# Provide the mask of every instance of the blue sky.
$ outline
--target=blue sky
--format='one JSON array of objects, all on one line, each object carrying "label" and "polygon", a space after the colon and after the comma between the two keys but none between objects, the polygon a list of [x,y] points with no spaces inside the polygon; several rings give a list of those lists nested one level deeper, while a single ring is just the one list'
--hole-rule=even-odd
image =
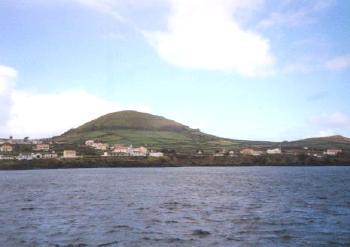
[{"label": "blue sky", "polygon": [[350,137],[350,5],[347,1],[325,0],[296,1],[284,0],[250,0],[246,1],[230,0],[129,0],[59,0],[55,1],[33,0],[5,0],[0,2],[0,136],[31,137],[42,137],[55,135],[108,112],[130,109],[145,111],[170,118],[208,133],[230,138],[268,140],[290,140],[308,137],[340,134]]}]

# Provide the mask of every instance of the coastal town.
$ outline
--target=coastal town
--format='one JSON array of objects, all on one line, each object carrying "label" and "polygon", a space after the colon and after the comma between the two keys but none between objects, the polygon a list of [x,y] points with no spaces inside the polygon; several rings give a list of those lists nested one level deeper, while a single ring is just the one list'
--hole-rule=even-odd
[{"label": "coastal town", "polygon": [[[54,159],[58,159],[62,160],[89,157],[148,157],[161,158],[169,155],[169,151],[161,151],[161,149],[151,149],[144,146],[134,147],[131,143],[130,145],[120,144],[110,144],[101,142],[94,140],[87,140],[77,148],[73,148],[78,145],[69,145],[69,149],[65,144],[57,143],[49,139],[37,140],[29,140],[29,138],[17,139],[10,137],[6,139],[0,139],[0,160],[37,160],[42,159],[47,160]],[[321,150],[312,149],[308,147],[283,149],[281,145],[278,147],[263,149],[255,149],[250,147],[246,147],[239,149],[221,149],[210,152],[199,149],[189,154],[194,157],[203,156],[210,156],[214,158],[219,157],[228,157],[232,158],[244,156],[280,156],[284,155],[299,156],[301,155],[321,159],[327,157],[334,157],[341,154],[344,150],[337,148],[329,148]],[[177,154],[174,150],[171,155]]]}]

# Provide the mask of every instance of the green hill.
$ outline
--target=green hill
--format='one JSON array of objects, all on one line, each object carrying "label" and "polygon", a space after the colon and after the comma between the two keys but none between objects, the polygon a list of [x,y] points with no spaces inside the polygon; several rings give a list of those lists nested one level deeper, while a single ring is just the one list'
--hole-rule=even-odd
[{"label": "green hill", "polygon": [[322,137],[308,138],[306,139],[283,143],[284,148],[285,147],[296,148],[301,148],[306,147],[316,149],[317,149],[338,148],[348,150],[350,150],[350,138],[344,137],[340,135],[333,135],[335,136]]},{"label": "green hill", "polygon": [[236,141],[228,139],[221,138],[203,133],[199,129],[194,129],[169,119],[151,114],[134,111],[122,111],[105,115],[89,122],[75,129],[72,129],[60,136],[53,139],[56,141],[71,143],[83,143],[87,140],[91,139],[109,143],[132,144],[136,146],[143,145],[150,147],[159,148],[175,149],[181,151],[193,151],[199,149],[206,151],[211,151],[222,147],[233,148],[240,144],[240,141]]},{"label": "green hill", "polygon": [[[121,111],[102,116],[79,127],[68,131],[62,135],[54,138],[54,141],[75,144],[81,144],[90,139],[112,144],[122,144],[138,146],[142,145],[150,148],[163,149],[174,149],[180,152],[194,152],[199,149],[209,153],[219,150],[226,149],[226,150],[237,149],[244,147],[249,147],[265,149],[280,146],[280,142],[234,140],[222,138],[204,133],[197,129],[193,129],[187,126],[160,116],[134,111]],[[282,143],[282,148],[300,148],[307,147],[316,149],[339,148],[350,150],[350,139],[342,136],[333,136],[329,137],[313,138]]]}]

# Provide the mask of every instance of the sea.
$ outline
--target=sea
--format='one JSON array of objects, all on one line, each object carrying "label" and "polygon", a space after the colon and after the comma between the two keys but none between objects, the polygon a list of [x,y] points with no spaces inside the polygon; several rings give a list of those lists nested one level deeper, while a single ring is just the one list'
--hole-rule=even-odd
[{"label": "sea", "polygon": [[265,167],[253,166],[251,167],[192,167],[170,168],[118,168],[0,171],[0,246],[135,246],[320,246],[350,246],[350,167]]}]

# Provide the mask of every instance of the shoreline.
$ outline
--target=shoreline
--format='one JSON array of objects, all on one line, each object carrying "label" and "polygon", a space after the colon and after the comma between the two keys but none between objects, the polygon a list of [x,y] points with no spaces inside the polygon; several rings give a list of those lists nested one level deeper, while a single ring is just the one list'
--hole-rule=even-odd
[{"label": "shoreline", "polygon": [[64,159],[54,159],[22,160],[0,160],[0,170],[23,170],[46,169],[60,169],[83,168],[151,168],[174,167],[234,167],[265,166],[267,167],[276,166],[350,166],[350,158],[335,157],[324,159],[314,159],[311,157],[304,160],[299,160],[294,157],[283,156],[277,157],[250,157],[246,156],[237,158],[238,157],[207,157],[164,157],[160,158],[140,157],[111,157],[107,158],[95,157],[86,158]]}]

